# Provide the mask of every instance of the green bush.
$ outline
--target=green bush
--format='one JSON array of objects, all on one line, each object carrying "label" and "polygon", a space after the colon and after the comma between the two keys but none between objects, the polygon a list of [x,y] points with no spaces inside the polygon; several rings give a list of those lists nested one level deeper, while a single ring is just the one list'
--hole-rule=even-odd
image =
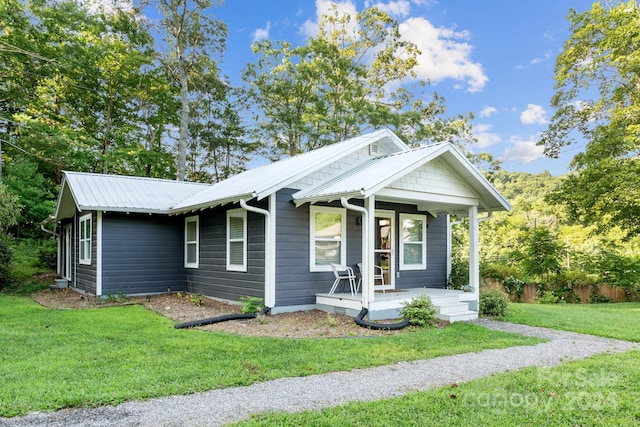
[{"label": "green bush", "polygon": [[480,292],[480,314],[487,316],[502,317],[506,315],[508,308],[509,300],[507,295],[503,292],[497,289],[492,289],[485,292]]},{"label": "green bush", "polygon": [[544,293],[537,300],[538,303],[543,304],[558,304],[561,300],[560,298],[551,291],[544,291]]},{"label": "green bush", "polygon": [[262,310],[264,306],[263,301],[261,298],[249,296],[244,296],[239,299],[243,302],[242,313],[246,314],[250,314],[257,313]]},{"label": "green bush", "polygon": [[400,315],[402,319],[408,320],[410,324],[418,326],[431,326],[435,325],[436,317],[438,310],[433,304],[429,296],[425,295],[421,295],[408,302],[402,304],[405,306],[400,310]]},{"label": "green bush", "polygon": [[57,262],[57,250],[56,241],[52,239],[48,239],[43,241],[38,248],[37,252],[38,260],[38,266],[50,270],[55,270]]},{"label": "green bush", "polygon": [[12,276],[11,265],[12,255],[11,251],[4,241],[5,240],[0,239],[0,290],[8,286],[12,283]]},{"label": "green bush", "polygon": [[489,278],[497,280],[504,280],[508,277],[513,276],[519,276],[522,274],[517,266],[509,265],[505,263],[498,263],[492,262],[490,263],[480,263],[480,273],[482,277]]},{"label": "green bush", "polygon": [[504,289],[510,294],[518,297],[518,299],[521,297],[524,291],[524,284],[525,284],[522,280],[518,279],[513,276],[509,276],[503,280],[503,285]]}]

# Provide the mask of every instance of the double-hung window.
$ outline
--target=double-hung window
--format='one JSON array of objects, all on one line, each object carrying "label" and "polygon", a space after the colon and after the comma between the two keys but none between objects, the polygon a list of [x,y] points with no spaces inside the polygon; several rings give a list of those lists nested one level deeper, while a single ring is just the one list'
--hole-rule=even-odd
[{"label": "double-hung window", "polygon": [[246,210],[242,209],[227,210],[227,270],[247,272],[247,215]]},{"label": "double-hung window", "polygon": [[184,262],[185,268],[198,268],[199,264],[199,216],[192,216],[185,218],[185,264]]},{"label": "double-hung window", "polygon": [[426,227],[427,219],[425,215],[405,214],[400,214],[400,222],[401,226],[400,235],[401,242],[400,249],[400,269],[405,270],[413,270],[426,269]]},{"label": "double-hung window", "polygon": [[310,271],[331,271],[330,263],[346,265],[346,209],[326,207],[310,206]]},{"label": "double-hung window", "polygon": [[88,214],[81,217],[79,223],[79,263],[81,264],[90,265],[91,263],[92,223],[92,214]]}]

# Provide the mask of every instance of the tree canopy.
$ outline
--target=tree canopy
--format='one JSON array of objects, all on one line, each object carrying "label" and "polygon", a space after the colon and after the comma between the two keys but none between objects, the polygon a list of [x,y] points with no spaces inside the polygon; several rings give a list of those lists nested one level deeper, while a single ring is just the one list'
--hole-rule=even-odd
[{"label": "tree canopy", "polygon": [[625,230],[627,237],[640,235],[640,7],[636,0],[606,6],[596,1],[590,10],[581,13],[571,10],[568,17],[571,25],[570,36],[557,60],[555,69],[556,91],[551,102],[556,111],[540,142],[549,156],[557,156],[568,145],[586,141],[585,150],[574,157],[571,166],[574,172],[564,182],[560,189],[548,200],[565,202],[572,218],[607,229],[618,226]]}]

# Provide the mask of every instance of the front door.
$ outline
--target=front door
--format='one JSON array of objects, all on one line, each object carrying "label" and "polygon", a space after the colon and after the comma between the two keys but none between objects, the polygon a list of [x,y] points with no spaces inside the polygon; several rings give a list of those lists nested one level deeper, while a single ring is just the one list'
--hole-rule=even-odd
[{"label": "front door", "polygon": [[[374,264],[382,269],[374,267],[375,279],[375,290],[394,289],[395,244],[394,240],[395,220],[395,212],[391,211],[381,211],[377,210],[375,220],[375,236],[374,259]],[[378,278],[381,272],[383,277]]]}]

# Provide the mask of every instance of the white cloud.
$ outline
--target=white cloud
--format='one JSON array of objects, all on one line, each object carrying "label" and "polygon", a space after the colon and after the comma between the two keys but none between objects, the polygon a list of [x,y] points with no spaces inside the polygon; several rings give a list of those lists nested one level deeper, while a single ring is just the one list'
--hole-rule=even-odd
[{"label": "white cloud", "polygon": [[365,8],[369,8],[374,7],[386,13],[391,16],[401,17],[403,18],[409,15],[411,7],[410,1],[406,0],[402,0],[390,1],[387,3],[380,1],[376,2],[367,0],[365,3]]},{"label": "white cloud", "polygon": [[519,137],[511,137],[511,147],[505,150],[501,158],[502,161],[529,163],[540,159],[545,158],[544,151],[544,147],[535,145],[539,137],[534,135],[526,139],[522,139]]},{"label": "white cloud", "polygon": [[[307,37],[315,37],[318,33],[318,24],[322,16],[330,13],[333,6],[337,8],[339,15],[348,14],[355,18],[357,13],[356,4],[351,0],[336,1],[330,0],[316,0],[316,20],[307,20],[300,29],[300,32]],[[357,30],[355,19],[351,20],[353,26],[351,29],[355,34]]]},{"label": "white cloud", "polygon": [[484,118],[489,117],[497,112],[497,110],[495,107],[489,106],[483,106],[483,107],[479,114],[479,117]]},{"label": "white cloud", "polygon": [[538,124],[542,125],[548,123],[548,121],[546,118],[546,112],[541,106],[534,104],[528,104],[527,109],[523,111],[520,115],[520,120],[523,124],[527,125],[532,124]]},{"label": "white cloud", "polygon": [[265,28],[260,28],[256,29],[253,33],[253,42],[256,42],[265,39],[269,38],[269,34],[271,26],[271,24],[268,20]]},{"label": "white cloud", "polygon": [[470,92],[480,91],[488,81],[481,64],[471,60],[472,46],[466,42],[471,35],[466,31],[457,31],[451,28],[435,28],[430,21],[420,17],[414,17],[408,19],[400,24],[400,31],[404,39],[416,44],[421,53],[418,59],[419,64],[416,70],[419,78],[436,82],[448,79],[452,79],[465,82]]},{"label": "white cloud", "polygon": [[483,149],[493,145],[502,141],[500,137],[497,133],[490,132],[492,129],[492,125],[485,124],[475,125],[473,131],[473,136],[476,138],[477,142],[474,146],[475,147]]},{"label": "white cloud", "polygon": [[532,62],[529,62],[533,65],[543,62],[545,62],[552,58],[553,55],[552,52],[548,51],[546,51],[543,57],[537,57],[530,61]]}]

